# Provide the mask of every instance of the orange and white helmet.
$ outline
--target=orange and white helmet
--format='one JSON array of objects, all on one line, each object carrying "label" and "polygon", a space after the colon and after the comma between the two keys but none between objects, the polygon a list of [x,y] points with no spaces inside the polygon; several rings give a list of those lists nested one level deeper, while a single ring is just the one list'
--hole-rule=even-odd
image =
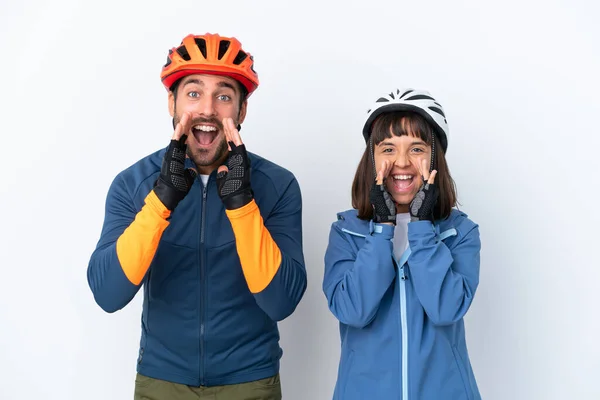
[{"label": "orange and white helmet", "polygon": [[254,61],[251,54],[243,50],[239,41],[233,37],[224,37],[217,34],[207,34],[201,35],[188,35],[184,38],[179,47],[169,50],[167,61],[163,67],[160,75],[163,84],[169,91],[175,82],[186,75],[197,74],[212,74],[230,77],[240,82],[246,88],[248,97],[255,91],[259,84],[258,76],[254,69]]}]

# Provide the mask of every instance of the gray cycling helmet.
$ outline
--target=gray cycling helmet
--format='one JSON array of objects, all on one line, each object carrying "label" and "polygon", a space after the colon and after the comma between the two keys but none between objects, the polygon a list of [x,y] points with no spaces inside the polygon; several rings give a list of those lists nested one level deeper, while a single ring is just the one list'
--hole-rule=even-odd
[{"label": "gray cycling helmet", "polygon": [[363,129],[363,135],[367,143],[370,136],[372,124],[376,118],[384,112],[401,111],[412,111],[418,113],[425,118],[428,123],[433,127],[439,142],[445,153],[448,145],[448,125],[443,108],[427,91],[407,88],[403,89],[397,89],[377,99],[374,104],[368,112],[368,116]]}]

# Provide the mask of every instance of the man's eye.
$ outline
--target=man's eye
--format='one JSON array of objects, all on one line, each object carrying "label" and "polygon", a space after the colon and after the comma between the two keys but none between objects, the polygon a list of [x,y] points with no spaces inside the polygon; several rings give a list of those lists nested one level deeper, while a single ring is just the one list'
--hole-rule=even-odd
[{"label": "man's eye", "polygon": [[191,91],[193,92],[188,93],[188,96],[196,98],[199,97],[199,93],[195,91]]},{"label": "man's eye", "polygon": [[227,95],[220,95],[219,94],[218,99],[222,101],[227,101],[231,100],[231,97]]}]

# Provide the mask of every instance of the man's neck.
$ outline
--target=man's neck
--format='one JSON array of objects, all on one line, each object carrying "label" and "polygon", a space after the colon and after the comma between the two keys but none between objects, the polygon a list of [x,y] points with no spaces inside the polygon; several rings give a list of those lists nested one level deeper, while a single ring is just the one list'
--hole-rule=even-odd
[{"label": "man's neck", "polygon": [[203,166],[197,167],[199,166],[195,165],[198,172],[198,174],[205,175],[209,175],[214,171],[220,167],[220,166],[225,164],[227,157],[227,152],[223,157],[211,165],[207,166]]},{"label": "man's neck", "polygon": [[217,166],[213,165],[209,166],[196,167],[199,175],[210,175],[212,172],[213,171],[218,168]]}]

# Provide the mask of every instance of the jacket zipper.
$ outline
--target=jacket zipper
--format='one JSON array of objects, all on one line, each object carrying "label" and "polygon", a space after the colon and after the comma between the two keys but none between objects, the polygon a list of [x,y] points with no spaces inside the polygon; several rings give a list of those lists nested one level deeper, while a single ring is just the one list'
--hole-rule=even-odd
[{"label": "jacket zipper", "polygon": [[208,183],[204,186],[203,184],[202,201],[201,223],[200,244],[200,284],[201,288],[200,299],[200,350],[200,364],[199,368],[200,372],[200,385],[205,386],[204,375],[204,334],[205,332],[204,315],[206,303],[205,276],[205,259],[204,238],[206,209],[207,197],[207,189]]},{"label": "jacket zipper", "polygon": [[[407,312],[406,283],[408,277],[405,273],[405,265],[411,253],[410,247],[407,247],[398,264],[401,264],[399,270],[400,307],[401,317],[402,355],[401,353],[402,363],[401,367],[402,375],[402,400],[409,400],[408,391],[408,335]],[[437,240],[443,240],[451,236],[455,236],[457,233],[453,227],[439,235]]]},{"label": "jacket zipper", "polygon": [[402,400],[409,400],[408,393],[408,334],[407,321],[406,290],[405,283],[407,279],[404,268],[405,263],[403,263],[399,270],[400,278],[399,282],[400,294],[401,332],[402,346],[401,355],[402,363],[401,361],[402,385]]}]

